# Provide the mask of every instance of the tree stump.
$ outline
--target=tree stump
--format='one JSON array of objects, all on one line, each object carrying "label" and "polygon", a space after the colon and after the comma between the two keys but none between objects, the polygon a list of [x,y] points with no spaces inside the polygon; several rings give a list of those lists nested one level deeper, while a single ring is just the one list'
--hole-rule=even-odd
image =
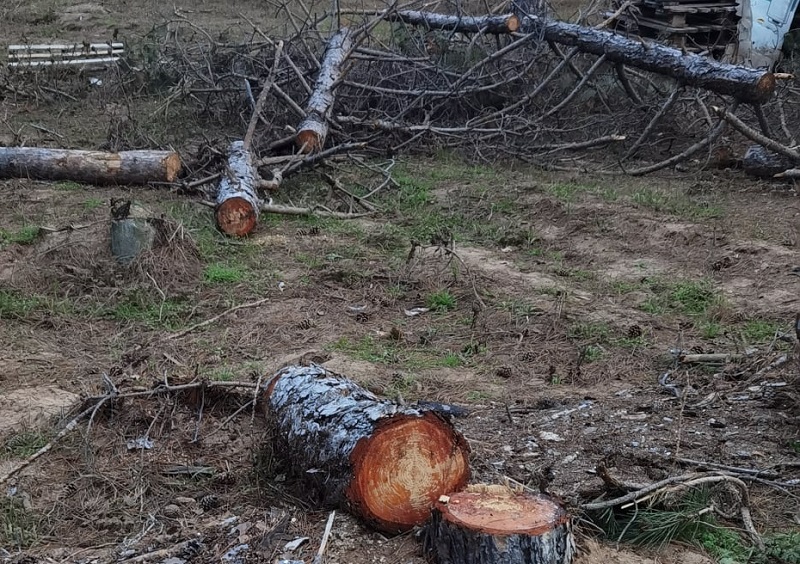
[{"label": "tree stump", "polygon": [[504,486],[471,486],[465,491],[444,496],[435,504],[431,521],[425,528],[423,539],[425,553],[437,564],[570,564],[575,551],[569,516],[561,505],[548,495],[516,492]]},{"label": "tree stump", "polygon": [[274,419],[280,438],[291,454],[290,461],[294,468],[321,496],[324,503],[344,507],[376,529],[390,533],[404,532],[427,521],[432,506],[442,494],[463,489],[469,478],[469,446],[448,420],[434,412],[406,407],[381,399],[347,379],[317,366],[289,366],[278,372],[271,381],[266,392],[268,414]]},{"label": "tree stump", "polygon": [[130,201],[118,200],[112,200],[111,209],[110,241],[112,254],[115,259],[122,264],[128,264],[140,254],[153,248],[158,230],[156,226],[157,220],[151,212],[140,205]]}]

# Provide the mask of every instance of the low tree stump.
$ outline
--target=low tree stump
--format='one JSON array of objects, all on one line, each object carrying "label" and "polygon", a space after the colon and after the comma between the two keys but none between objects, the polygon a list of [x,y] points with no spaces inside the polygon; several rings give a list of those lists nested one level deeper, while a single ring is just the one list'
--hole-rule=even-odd
[{"label": "low tree stump", "polygon": [[465,491],[444,496],[435,504],[431,521],[425,529],[423,539],[426,555],[439,564],[571,564],[575,549],[569,516],[561,505],[548,495],[516,492],[504,486],[483,486],[471,486]]},{"label": "low tree stump", "polygon": [[376,529],[390,533],[404,532],[428,520],[432,506],[442,494],[463,489],[469,478],[469,446],[448,420],[434,412],[402,406],[379,398],[354,383],[319,366],[289,366],[278,372],[267,387],[267,412],[274,420],[284,449],[290,449],[288,458],[297,474],[320,494],[324,503],[343,507]]}]

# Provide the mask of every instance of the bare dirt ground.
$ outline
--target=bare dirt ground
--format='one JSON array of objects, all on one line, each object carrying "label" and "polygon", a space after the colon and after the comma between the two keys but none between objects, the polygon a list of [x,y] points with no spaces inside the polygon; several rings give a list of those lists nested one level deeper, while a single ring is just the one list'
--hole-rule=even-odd
[{"label": "bare dirt ground", "polygon": [[[383,211],[369,219],[346,221],[266,216],[254,236],[236,242],[216,232],[211,210],[175,190],[86,186],[68,182],[0,181],[4,202],[0,214],[0,475],[50,440],[61,424],[75,415],[76,400],[101,393],[103,373],[122,389],[147,389],[161,381],[258,381],[286,363],[313,360],[348,376],[369,389],[398,401],[432,400],[467,406],[471,415],[455,422],[471,445],[474,481],[498,482],[506,476],[534,487],[551,471],[550,490],[574,505],[603,490],[594,469],[602,463],[618,479],[646,483],[704,466],[687,460],[769,470],[784,487],[751,481],[751,509],[759,532],[797,530],[800,517],[796,484],[800,461],[800,405],[793,321],[800,308],[797,193],[793,185],[754,182],[737,171],[710,171],[635,179],[544,172],[508,165],[496,168],[468,164],[452,153],[403,158],[394,170],[398,188],[387,188],[378,202]],[[288,557],[309,561],[319,543],[328,513],[313,505],[286,479],[285,453],[274,452],[262,414],[247,407],[248,394],[198,392],[125,399],[104,410],[3,487],[0,499],[0,562],[110,562],[164,549],[152,561],[273,562],[289,540],[306,536],[311,540]],[[134,0],[90,3],[38,0],[3,4],[0,34],[3,43],[45,40],[99,40],[143,34],[172,17],[185,17],[219,34],[242,28],[242,15],[267,25],[262,2],[188,2],[182,7]],[[0,97],[0,113],[11,141],[65,147],[102,148],[116,123],[110,103],[87,92],[85,99]],[[176,244],[125,268],[114,263],[108,245],[108,202],[113,198],[133,198],[175,222]],[[386,539],[339,512],[327,553],[328,562],[423,563],[414,535]],[[198,137],[241,136],[241,130],[188,119],[179,107],[167,118],[145,99],[126,102],[141,111],[139,125],[162,146],[196,146]],[[578,522],[580,562],[710,562],[715,555],[672,544],[666,550],[613,548],[590,539],[591,525]],[[677,366],[673,351],[749,354],[742,362]],[[181,336],[187,329],[236,305],[269,298]],[[316,178],[308,175],[283,188],[289,198],[302,198]],[[403,312],[421,305],[433,310],[411,318]],[[136,448],[142,436],[153,440],[152,449]],[[443,252],[440,244],[453,238],[454,254]],[[680,400],[669,390],[673,383],[685,391]]]}]

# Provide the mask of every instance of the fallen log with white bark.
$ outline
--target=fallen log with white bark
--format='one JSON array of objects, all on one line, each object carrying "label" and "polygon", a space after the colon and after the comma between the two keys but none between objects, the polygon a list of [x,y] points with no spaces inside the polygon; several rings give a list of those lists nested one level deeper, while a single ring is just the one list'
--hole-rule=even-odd
[{"label": "fallen log with white bark", "polygon": [[343,67],[353,47],[353,33],[349,28],[343,27],[330,38],[322,61],[320,70],[312,93],[305,107],[306,116],[297,127],[296,144],[301,152],[307,153],[320,151],[324,146],[328,131],[328,118],[332,110],[335,98],[334,90],[344,71]]},{"label": "fallen log with white bark", "polygon": [[148,150],[126,151],[116,153],[95,151],[58,149],[30,147],[0,147],[0,178],[28,178],[53,181],[66,180],[91,184],[118,184],[122,185],[145,184],[152,182],[175,182],[182,168],[180,157],[176,152]]},{"label": "fallen log with white bark", "polygon": [[568,564],[574,559],[575,547],[569,517],[563,506],[550,496],[513,491],[505,486],[469,486],[466,491],[444,496],[435,504],[430,522],[423,531],[423,544],[426,555],[438,564]]},{"label": "fallen log with white bark", "polygon": [[402,10],[397,12],[390,12],[387,17],[390,21],[397,21],[426,28],[467,33],[509,34],[518,31],[520,27],[520,19],[514,14],[478,16],[465,16],[449,15],[430,12],[411,10]]},{"label": "fallen log with white bark", "polygon": [[673,78],[683,84],[705,89],[720,94],[729,95],[742,102],[751,103],[761,103],[770,99],[776,89],[776,78],[783,78],[766,70],[734,65],[718,62],[708,57],[695,54],[688,54],[677,49],[642,39],[632,39],[607,31],[554,20],[546,20],[532,16],[523,20],[523,30],[528,33],[541,33],[544,40],[574,47],[583,52],[605,57],[608,62],[624,64]]},{"label": "fallen log with white bark", "polygon": [[289,448],[289,461],[297,471],[321,497],[326,504],[344,507],[378,530],[390,533],[404,532],[428,520],[432,506],[441,495],[462,489],[469,479],[469,448],[463,436],[455,430],[450,422],[435,412],[403,406],[381,399],[347,379],[318,366],[289,366],[278,372],[268,385],[265,404],[267,413],[274,421],[284,448]]},{"label": "fallen log with white bark", "polygon": [[259,178],[250,151],[245,148],[244,141],[236,141],[232,142],[229,150],[227,165],[223,171],[216,198],[215,218],[217,225],[222,232],[228,235],[240,237],[247,235],[253,230],[257,222],[260,206],[260,200],[257,193]]}]

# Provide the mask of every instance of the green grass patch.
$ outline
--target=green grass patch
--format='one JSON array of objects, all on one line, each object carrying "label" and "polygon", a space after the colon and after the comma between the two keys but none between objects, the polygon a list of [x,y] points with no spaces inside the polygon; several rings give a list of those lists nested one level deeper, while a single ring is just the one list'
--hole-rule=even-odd
[{"label": "green grass patch", "polygon": [[0,547],[13,550],[23,550],[31,547],[40,537],[41,519],[30,510],[26,508],[21,496],[7,496],[4,491],[0,498]]},{"label": "green grass patch", "polygon": [[229,284],[238,283],[244,281],[246,277],[246,271],[240,266],[221,263],[213,263],[206,266],[203,272],[203,277],[204,281],[210,284]]},{"label": "green grass patch", "polygon": [[34,430],[28,430],[14,434],[6,439],[2,446],[0,453],[5,458],[26,458],[35,453],[48,443],[48,438],[46,434],[40,431]]},{"label": "green grass patch", "polygon": [[23,319],[27,317],[34,311],[42,307],[44,301],[40,298],[35,296],[25,296],[11,290],[0,290],[0,319]]},{"label": "green grass patch", "polygon": [[574,202],[579,194],[594,194],[598,189],[592,185],[586,185],[578,183],[556,183],[546,187],[546,192],[562,202],[569,203]]},{"label": "green grass patch", "polygon": [[605,352],[603,348],[599,346],[595,345],[588,345],[582,349],[581,354],[581,358],[584,363],[590,363],[595,362],[599,360],[603,357]]},{"label": "green grass patch", "polygon": [[104,204],[104,200],[97,198],[90,198],[84,201],[83,206],[86,211],[92,211],[99,208]]},{"label": "green grass patch", "polygon": [[426,306],[434,311],[441,312],[450,311],[456,307],[456,299],[450,291],[446,290],[439,290],[429,294],[426,298]]},{"label": "green grass patch", "polygon": [[9,244],[13,244],[28,245],[34,243],[38,238],[40,236],[41,230],[38,226],[26,226],[16,231],[9,231],[4,229],[0,229],[0,245]]},{"label": "green grass patch", "polygon": [[222,368],[211,371],[208,375],[209,380],[215,381],[226,382],[234,381],[236,379],[236,375],[231,369],[227,368]]},{"label": "green grass patch", "polygon": [[99,316],[119,322],[140,322],[154,328],[162,328],[170,330],[176,330],[183,326],[183,317],[188,314],[192,306],[184,299],[169,298],[165,300],[158,299],[140,290],[133,290],[124,295],[117,303],[108,306],[99,312]]},{"label": "green grass patch", "polygon": [[656,315],[662,315],[666,313],[679,313],[694,317],[699,317],[709,314],[711,310],[724,305],[724,300],[720,292],[708,280],[686,280],[675,282],[668,282],[656,279],[646,279],[644,284],[654,295],[650,296],[641,306],[642,311]]},{"label": "green grass patch", "polygon": [[670,192],[648,187],[640,187],[631,194],[630,199],[634,204],[658,213],[663,213],[693,219],[707,219],[718,218],[723,215],[723,210],[718,206],[703,200],[698,200],[684,193]]},{"label": "green grass patch", "polygon": [[775,337],[776,333],[783,329],[785,325],[768,320],[754,319],[746,322],[742,328],[741,333],[744,339],[749,343],[754,344],[768,342],[772,341]]},{"label": "green grass patch", "polygon": [[429,346],[405,346],[399,342],[376,339],[371,335],[367,335],[357,340],[353,340],[343,337],[326,345],[327,350],[342,352],[355,359],[378,364],[388,365],[411,370],[442,368],[443,367],[455,368],[467,364],[472,355],[462,352],[441,351]]},{"label": "green grass patch", "polygon": [[79,191],[84,189],[84,185],[80,183],[72,181],[61,181],[55,183],[53,187],[57,190],[66,191]]},{"label": "green grass patch", "polygon": [[568,330],[568,336],[573,339],[582,340],[589,340],[597,342],[607,342],[612,333],[611,329],[608,324],[601,322],[578,322],[572,324]]}]

